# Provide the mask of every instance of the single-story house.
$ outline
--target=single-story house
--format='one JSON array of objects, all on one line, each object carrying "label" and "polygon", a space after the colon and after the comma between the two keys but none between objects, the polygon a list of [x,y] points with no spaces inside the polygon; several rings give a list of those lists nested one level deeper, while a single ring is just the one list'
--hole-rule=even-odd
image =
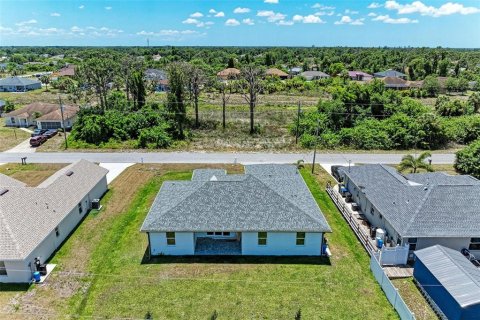
[{"label": "single-story house", "polygon": [[405,80],[407,79],[407,75],[398,71],[392,69],[388,69],[388,70],[380,72],[376,72],[373,76],[376,78],[393,77],[400,78]]},{"label": "single-story house", "polygon": [[324,79],[330,78],[330,75],[320,71],[316,71],[315,70],[311,71],[305,71],[299,74],[303,77],[308,81]]},{"label": "single-story house", "polygon": [[290,75],[296,75],[300,74],[303,70],[302,67],[293,67],[288,70],[288,71]]},{"label": "single-story house", "polygon": [[339,169],[345,187],[351,195],[352,201],[358,204],[360,211],[372,227],[384,229],[386,235],[385,239],[387,244],[409,245],[410,252],[409,259],[413,259],[413,251],[439,244],[455,250],[468,249],[474,254],[480,255],[480,180],[467,175],[449,175],[443,172],[421,173],[402,175],[392,167],[380,164],[372,164]]},{"label": "single-story house", "polygon": [[227,80],[232,79],[239,76],[241,72],[239,69],[235,68],[227,68],[217,73],[217,77],[221,80]]},{"label": "single-story house", "polygon": [[399,90],[404,89],[408,89],[410,86],[408,82],[408,81],[398,77],[392,77],[388,76],[380,79],[380,81],[384,83],[385,88],[392,89],[397,89]]},{"label": "single-story house", "polygon": [[459,251],[444,247],[439,245],[435,245],[415,252],[414,277],[419,286],[436,305],[447,319],[453,320],[480,319],[480,268],[476,266]]},{"label": "single-story house", "polygon": [[56,76],[57,78],[60,77],[74,77],[75,75],[75,73],[76,65],[72,64],[68,64],[62,68],[57,72],[53,75]]},{"label": "single-story house", "polygon": [[[54,104],[39,102],[35,102],[24,107],[2,115],[5,119],[5,126],[24,127],[35,125],[40,129],[55,129],[62,128],[62,120],[59,104]],[[72,126],[76,119],[76,115],[79,110],[79,106],[63,105],[65,125],[67,128]]]},{"label": "single-story house", "polygon": [[35,263],[36,259],[43,265],[55,251],[59,248],[63,242],[85,216],[91,208],[92,200],[101,198],[107,190],[107,182],[106,178],[107,170],[93,163],[83,160],[79,160],[55,173],[37,187],[28,187],[19,181],[0,174],[0,244],[0,283],[20,283],[31,282],[33,271],[38,271]]},{"label": "single-story house", "polygon": [[140,230],[147,234],[150,255],[292,255],[319,256],[323,253],[325,241],[324,234],[332,231],[295,165],[245,165],[245,174],[226,175],[225,170],[213,170],[207,169],[195,170],[191,181],[168,181],[164,182]]},{"label": "single-story house", "polygon": [[144,75],[145,80],[153,82],[155,85],[155,90],[158,92],[165,92],[169,90],[169,84],[167,74],[165,71],[158,69],[149,69],[145,70]]},{"label": "single-story house", "polygon": [[355,71],[348,71],[348,74],[351,80],[358,81],[367,81],[372,79],[373,77],[373,76],[369,74],[362,71],[357,71],[353,70]]},{"label": "single-story house", "polygon": [[266,70],[265,75],[268,76],[277,77],[281,79],[287,79],[289,75],[283,71],[277,68],[271,68]]},{"label": "single-story house", "polygon": [[0,79],[0,92],[24,92],[41,88],[41,84],[40,80],[21,77],[14,76]]}]

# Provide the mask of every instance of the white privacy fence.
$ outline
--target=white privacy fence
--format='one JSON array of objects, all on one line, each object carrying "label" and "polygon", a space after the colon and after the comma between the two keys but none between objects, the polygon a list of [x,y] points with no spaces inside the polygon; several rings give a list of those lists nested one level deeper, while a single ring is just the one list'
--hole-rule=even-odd
[{"label": "white privacy fence", "polygon": [[380,251],[380,256],[379,261],[382,266],[387,265],[404,265],[407,263],[409,251],[409,245],[404,245],[406,246],[386,247],[384,245]]},{"label": "white privacy fence", "polygon": [[416,319],[414,315],[407,306],[395,287],[384,272],[380,264],[375,255],[371,256],[370,268],[375,278],[380,285],[386,296],[389,301],[398,313],[402,320],[411,320]]}]

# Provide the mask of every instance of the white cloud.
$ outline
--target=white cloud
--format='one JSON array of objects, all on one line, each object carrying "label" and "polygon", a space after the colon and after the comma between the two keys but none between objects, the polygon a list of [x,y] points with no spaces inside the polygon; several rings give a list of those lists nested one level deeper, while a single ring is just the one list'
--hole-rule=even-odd
[{"label": "white cloud", "polygon": [[364,23],[364,18],[358,19],[353,19],[349,16],[342,16],[342,18],[338,21],[334,22],[334,24],[339,25],[345,24],[356,25],[363,25]]},{"label": "white cloud", "polygon": [[242,22],[243,23],[249,25],[254,25],[254,20],[249,18],[245,18],[247,19],[243,19]]},{"label": "white cloud", "polygon": [[201,22],[196,19],[192,18],[188,18],[185,20],[181,22],[184,24],[199,24],[197,23]]},{"label": "white cloud", "polygon": [[418,20],[407,18],[397,18],[399,19],[392,18],[388,15],[380,15],[371,20],[374,21],[380,21],[385,23],[394,24],[401,24],[418,23]]},{"label": "white cloud", "polygon": [[212,8],[212,9],[209,10],[210,15],[211,14],[215,14],[217,11],[216,10]]},{"label": "white cloud", "polygon": [[214,22],[210,21],[208,21],[203,24],[207,26],[214,25]]},{"label": "white cloud", "polygon": [[278,4],[279,2],[279,0],[264,0],[264,3],[274,4]]},{"label": "white cloud", "polygon": [[372,9],[374,9],[382,7],[382,4],[375,2],[371,3],[370,6],[369,4],[367,8]]},{"label": "white cloud", "polygon": [[224,17],[225,16],[224,12],[220,11],[221,12],[217,12],[214,16],[215,17]]},{"label": "white cloud", "polygon": [[19,23],[15,23],[16,26],[23,26],[32,24],[36,24],[37,22],[38,21],[34,19],[30,19],[32,20],[17,22]]},{"label": "white cloud", "polygon": [[347,14],[349,14],[354,15],[359,13],[359,11],[355,11],[348,9],[346,9],[344,13]]},{"label": "white cloud", "polygon": [[85,7],[84,5],[81,5],[77,8],[82,9],[86,8]]},{"label": "white cloud", "polygon": [[286,15],[281,13],[275,13],[274,11],[268,10],[261,10],[257,12],[257,16],[262,17],[266,17],[268,22],[275,22],[283,20],[286,18]]},{"label": "white cloud", "polygon": [[296,14],[298,15],[294,15],[292,19],[295,22],[302,22],[306,24],[310,24],[325,23],[321,18],[315,15],[310,15],[304,16],[300,15]]},{"label": "white cloud", "polygon": [[315,3],[312,7],[312,8],[322,10],[332,10],[336,8],[332,6],[326,6],[319,3]]},{"label": "white cloud", "polygon": [[83,29],[77,26],[72,26],[70,30],[73,32],[83,32]]},{"label": "white cloud", "polygon": [[245,7],[246,8],[238,7],[234,9],[233,13],[239,14],[248,13],[251,11],[250,9]]},{"label": "white cloud", "polygon": [[138,35],[147,36],[165,36],[184,35],[190,35],[199,34],[199,32],[191,30],[180,30],[164,29],[157,32],[148,32],[143,30],[139,32],[135,33]]},{"label": "white cloud", "polygon": [[328,12],[326,11],[318,11],[320,12],[315,12],[314,15],[317,16],[330,16],[334,15],[335,12],[333,11]]},{"label": "white cloud", "polygon": [[110,10],[113,8],[111,6],[107,6],[106,5],[105,10]]},{"label": "white cloud", "polygon": [[377,16],[377,14],[372,12],[368,14],[369,17],[373,17]]},{"label": "white cloud", "polygon": [[281,21],[277,22],[277,25],[284,26],[290,26],[294,24],[294,21],[290,21],[280,20]]},{"label": "white cloud", "polygon": [[471,14],[480,13],[480,8],[474,7],[466,7],[462,4],[449,2],[444,4],[437,8],[433,6],[428,6],[420,1],[415,1],[409,4],[401,4],[395,1],[386,1],[384,5],[386,9],[391,10],[396,10],[398,14],[410,14],[417,13],[424,16],[428,16],[437,17],[450,15],[455,14],[459,14],[466,15]]},{"label": "white cloud", "polygon": [[226,26],[236,26],[240,25],[240,22],[238,20],[234,19],[228,19],[225,23]]},{"label": "white cloud", "polygon": [[190,17],[195,18],[199,18],[203,17],[203,14],[200,12],[197,12],[190,14]]},{"label": "white cloud", "polygon": [[60,13],[54,12],[50,14],[50,16],[55,17],[59,17],[62,15]]}]

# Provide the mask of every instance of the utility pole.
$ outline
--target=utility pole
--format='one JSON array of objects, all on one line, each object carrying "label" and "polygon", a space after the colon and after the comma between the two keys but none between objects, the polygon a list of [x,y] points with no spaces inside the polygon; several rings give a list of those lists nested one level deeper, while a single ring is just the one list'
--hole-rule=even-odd
[{"label": "utility pole", "polygon": [[62,125],[64,133],[65,147],[65,149],[68,149],[67,134],[64,119],[63,105],[61,99],[60,94],[59,96],[59,101],[61,114],[62,120]]},{"label": "utility pole", "polygon": [[317,144],[318,140],[319,128],[319,122],[320,120],[318,118],[317,122],[317,126],[315,136],[314,154],[313,157],[312,168],[311,173],[314,174],[315,163],[316,157]]},{"label": "utility pole", "polygon": [[299,100],[298,105],[297,116],[296,133],[296,137],[295,144],[298,144],[299,132],[299,125],[301,109],[301,103]]}]

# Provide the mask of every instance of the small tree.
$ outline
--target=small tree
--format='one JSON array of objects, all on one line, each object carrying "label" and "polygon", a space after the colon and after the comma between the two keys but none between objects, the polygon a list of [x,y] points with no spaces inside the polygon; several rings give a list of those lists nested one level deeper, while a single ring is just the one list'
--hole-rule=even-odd
[{"label": "small tree", "polygon": [[129,84],[131,94],[132,94],[133,99],[133,103],[134,109],[138,110],[139,109],[145,105],[146,96],[147,94],[142,72],[138,71],[136,71],[132,73],[131,78],[129,81],[130,85]]},{"label": "small tree", "polygon": [[410,169],[411,173],[417,173],[419,169],[423,169],[429,172],[430,172],[434,171],[430,163],[427,163],[426,160],[431,157],[431,153],[429,152],[422,152],[417,158],[413,155],[409,154],[404,156],[401,161],[399,167],[399,171],[402,172]]},{"label": "small tree", "polygon": [[440,85],[438,80],[437,77],[433,76],[427,76],[424,81],[422,87],[427,93],[430,97],[436,97],[438,94],[440,89]]},{"label": "small tree", "polygon": [[191,97],[193,100],[195,112],[195,127],[199,128],[199,99],[201,91],[206,82],[205,72],[199,67],[195,65],[189,65],[188,72],[188,86],[190,93]]},{"label": "small tree", "polygon": [[456,154],[456,159],[454,164],[454,168],[459,172],[463,174],[468,174],[480,179],[480,138],[472,143],[462,150],[458,151]]},{"label": "small tree", "polygon": [[252,64],[246,66],[242,69],[241,76],[241,81],[238,82],[243,96],[245,100],[249,105],[250,121],[250,134],[255,134],[254,119],[254,113],[257,102],[258,96],[262,89],[262,80],[264,73],[264,71]]},{"label": "small tree", "polygon": [[185,137],[184,128],[186,121],[185,90],[188,83],[186,72],[189,69],[185,62],[175,62],[170,64],[167,70],[169,82],[170,90],[167,94],[167,101],[166,108],[169,113],[174,125],[175,133],[176,137],[182,139]]},{"label": "small tree", "polygon": [[5,103],[5,107],[4,105],[3,111],[4,113],[8,113],[15,110],[15,108],[14,104],[10,101],[6,100]]},{"label": "small tree", "polygon": [[46,88],[45,90],[48,91],[48,85],[50,82],[50,77],[47,75],[43,75],[40,79],[41,82],[45,84]]},{"label": "small tree", "polygon": [[469,96],[468,102],[473,108],[475,113],[477,113],[480,109],[480,93],[478,92],[473,92],[470,97]]},{"label": "small tree", "polygon": [[230,82],[222,81],[217,81],[216,86],[216,87],[219,92],[221,96],[222,102],[222,126],[224,130],[226,127],[226,106],[230,99],[231,95],[231,88],[230,90],[231,85]]}]

